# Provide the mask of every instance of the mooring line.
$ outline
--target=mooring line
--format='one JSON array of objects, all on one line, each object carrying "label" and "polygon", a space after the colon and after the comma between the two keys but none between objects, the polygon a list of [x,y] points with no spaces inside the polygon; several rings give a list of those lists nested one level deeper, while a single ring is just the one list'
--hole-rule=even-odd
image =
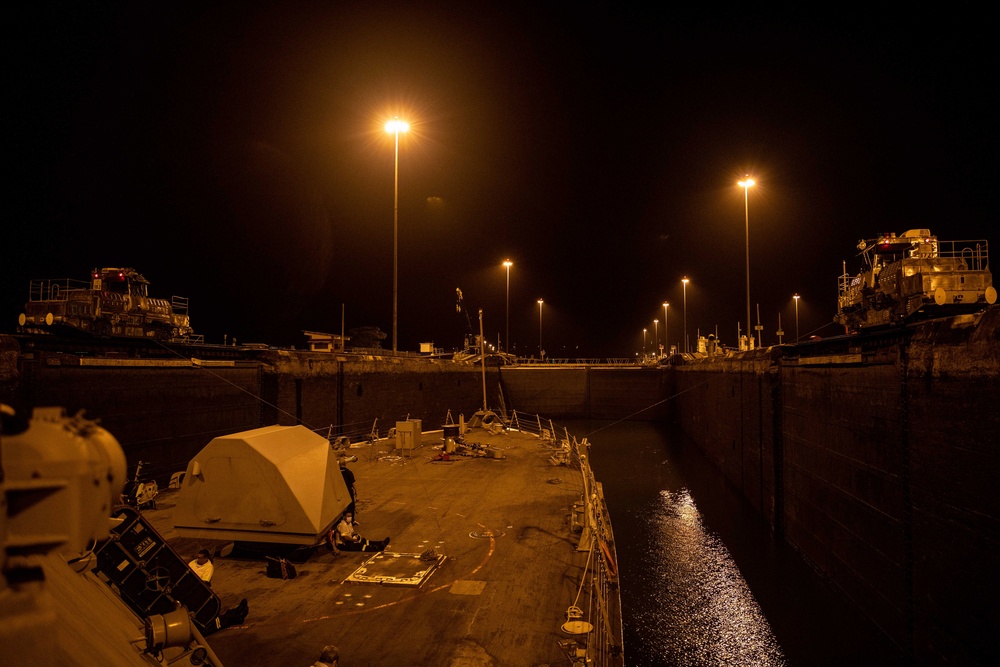
[{"label": "mooring line", "polygon": [[614,421],[586,434],[581,437],[588,437],[603,430],[629,420],[637,415],[654,408],[692,390],[719,379],[723,376],[717,376],[694,385],[661,400],[647,406],[631,414]]}]

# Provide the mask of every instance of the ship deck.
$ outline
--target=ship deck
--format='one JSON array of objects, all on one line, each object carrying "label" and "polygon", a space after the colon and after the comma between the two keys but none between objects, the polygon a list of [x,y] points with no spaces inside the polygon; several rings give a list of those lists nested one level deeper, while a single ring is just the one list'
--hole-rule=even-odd
[{"label": "ship deck", "polygon": [[[587,635],[568,633],[567,610],[578,605],[588,621],[588,591],[580,589],[589,553],[577,549],[581,534],[574,529],[574,505],[582,499],[583,481],[577,465],[557,465],[551,460],[558,444],[513,430],[494,434],[477,428],[466,435],[466,442],[499,449],[504,458],[455,455],[442,461],[441,432],[423,434],[421,447],[410,450],[388,450],[387,441],[350,448],[357,461],[349,464],[356,477],[358,532],[375,541],[391,535],[390,548],[366,569],[367,581],[352,581],[352,576],[373,554],[318,550],[307,561],[295,564],[297,577],[286,580],[267,578],[263,558],[216,557],[212,587],[227,609],[246,597],[250,611],[244,623],[209,635],[208,642],[224,665],[308,665],[326,644],[339,647],[342,665],[531,665],[570,664]],[[156,509],[144,510],[143,514],[184,559],[193,558],[199,548],[217,549],[222,545],[177,536],[170,518],[176,491],[165,491],[157,498]]]}]

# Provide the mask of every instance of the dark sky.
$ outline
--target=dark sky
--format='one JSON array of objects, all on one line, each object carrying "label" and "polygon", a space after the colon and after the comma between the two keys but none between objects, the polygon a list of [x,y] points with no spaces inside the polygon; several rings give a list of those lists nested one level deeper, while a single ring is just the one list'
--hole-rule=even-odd
[{"label": "dark sky", "polygon": [[662,303],[668,300],[671,342],[682,340],[682,276],[686,276],[688,333],[716,331],[730,346],[746,316],[745,196],[735,182],[749,172],[759,183],[749,193],[751,290],[765,327],[764,343],[774,343],[779,312],[787,335],[794,335],[793,293],[800,293],[800,334],[830,335],[843,260],[854,273],[858,239],[924,227],[943,239],[989,239],[994,233],[996,122],[988,108],[996,77],[986,18],[962,7],[886,14],[810,6],[810,16],[711,5],[712,11],[651,10],[617,3],[433,3],[434,9],[404,9],[376,2],[276,3],[189,3],[49,3],[7,21],[7,167],[1,331],[13,332],[32,278],[84,278],[94,266],[133,266],[150,280],[155,296],[189,296],[193,327],[207,338],[302,346],[302,330],[339,331],[343,303],[347,329],[373,324],[392,337],[393,141],[381,127],[393,114],[409,120],[413,131],[401,137],[399,161],[399,349],[416,350],[421,341],[448,348],[460,345],[467,325],[455,312],[455,288],[461,288],[473,319],[482,307],[487,338],[505,337],[506,274],[501,261],[510,258],[510,340],[520,353],[537,351],[541,297],[543,345],[551,357],[630,357],[664,325]]}]

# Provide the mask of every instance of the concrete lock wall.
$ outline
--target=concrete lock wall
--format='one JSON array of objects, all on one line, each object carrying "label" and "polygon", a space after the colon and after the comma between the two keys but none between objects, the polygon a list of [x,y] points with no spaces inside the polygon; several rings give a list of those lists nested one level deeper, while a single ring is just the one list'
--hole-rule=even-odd
[{"label": "concrete lock wall", "polygon": [[169,479],[170,473],[184,469],[190,457],[217,435],[254,428],[260,425],[261,407],[257,398],[260,385],[260,367],[255,365],[207,369],[195,367],[164,367],[80,366],[80,360],[48,356],[34,363],[21,363],[17,383],[3,400],[23,409],[33,406],[63,406],[70,415],[83,411],[86,417],[96,420],[116,437],[126,451],[131,476],[138,461],[155,462],[155,467],[144,466],[144,474]]},{"label": "concrete lock wall", "polygon": [[[64,406],[70,415],[82,410],[114,434],[125,449],[131,475],[138,460],[154,463],[143,468],[145,474],[164,484],[172,473],[184,469],[188,460],[216,436],[271,425],[305,425],[325,436],[328,430],[368,434],[375,424],[383,437],[396,422],[411,417],[423,419],[424,429],[440,428],[450,409],[456,422],[461,411],[468,417],[483,404],[482,372],[470,366],[414,360],[398,363],[377,359],[346,360],[322,353],[269,353],[251,361],[178,366],[131,360],[100,366],[98,362],[66,354],[37,354],[18,360],[16,354],[6,355],[2,401],[27,411],[32,406]],[[496,370],[486,376],[492,406],[499,392]]]},{"label": "concrete lock wall", "polygon": [[1000,467],[1000,311],[991,308],[985,315],[929,322],[915,329],[862,342],[840,341],[780,350],[769,360],[752,355],[675,367],[672,417],[782,536],[919,663],[981,664],[993,653],[991,628],[1000,627],[995,601],[1000,590],[995,554],[1000,538],[1000,500],[993,489]]},{"label": "concrete lock wall", "polygon": [[[660,368],[525,366],[486,369],[488,405],[557,419],[669,419],[676,422],[770,525],[907,652],[923,663],[972,663],[992,653],[991,635],[1000,624],[996,550],[1000,544],[1000,498],[994,489],[1000,466],[1000,309],[991,308],[982,316],[952,318],[863,338],[843,337]],[[62,405],[71,413],[84,409],[120,440],[133,467],[138,459],[157,462],[150,473],[163,482],[215,436],[272,424],[303,424],[324,434],[327,426],[367,434],[376,418],[381,435],[406,416],[422,419],[425,430],[439,428],[449,410],[470,415],[484,402],[482,369],[443,361],[272,351],[223,367],[86,366],[74,355],[20,355],[8,338],[0,337],[0,400],[17,405]]]},{"label": "concrete lock wall", "polygon": [[669,375],[659,368],[634,366],[618,367],[603,367],[511,366],[498,369],[499,379],[508,408],[558,419],[625,419],[656,420],[666,418],[668,410],[666,399],[671,384]]},{"label": "concrete lock wall", "polygon": [[[382,435],[398,421],[409,417],[422,419],[425,431],[440,428],[450,411],[456,423],[461,412],[469,416],[483,404],[483,379],[481,369],[444,361],[383,358],[361,358],[337,357],[320,353],[279,353],[268,358],[262,381],[262,395],[265,401],[263,422],[289,425],[301,423],[316,427],[341,424],[346,432],[362,429],[367,433],[375,425]],[[486,378],[488,401],[494,406],[498,390],[496,371],[490,370]]]}]

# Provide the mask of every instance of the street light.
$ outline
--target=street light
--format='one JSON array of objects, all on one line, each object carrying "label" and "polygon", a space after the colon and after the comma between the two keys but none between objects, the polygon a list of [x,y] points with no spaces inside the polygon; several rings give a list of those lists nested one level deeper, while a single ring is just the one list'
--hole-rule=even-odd
[{"label": "street light", "polygon": [[799,324],[798,307],[799,303],[800,295],[796,293],[793,297],[795,305],[795,315],[796,331],[796,335],[795,342],[797,343],[799,340]]},{"label": "street light", "polygon": [[393,353],[397,352],[397,308],[398,286],[398,176],[399,134],[409,131],[409,124],[395,117],[386,123],[385,128],[386,132],[395,135],[394,186],[394,216],[393,269]]},{"label": "street light", "polygon": [[643,328],[643,340],[642,355],[642,359],[645,363],[646,357],[646,340],[647,328]]},{"label": "street light", "polygon": [[539,311],[539,351],[540,359],[542,359],[543,352],[542,343],[542,321],[543,299],[538,299]]},{"label": "street light", "polygon": [[668,324],[669,326],[668,313],[669,303],[664,301],[663,305],[665,318],[665,353],[669,355],[669,333]]},{"label": "street light", "polygon": [[505,351],[509,353],[509,296],[510,274],[510,267],[512,266],[512,262],[508,259],[503,262],[503,265],[506,269],[506,323],[505,346]]},{"label": "street light", "polygon": [[747,305],[747,326],[748,348],[752,345],[750,306],[750,265],[749,242],[748,192],[748,191],[756,182],[747,175],[746,179],[738,182],[738,185],[744,189],[745,193],[745,211],[746,233],[746,285],[747,297],[746,301]]},{"label": "street light", "polygon": [[688,352],[688,339],[686,319],[686,287],[689,280],[686,276],[682,278],[683,290],[683,315],[684,337],[684,353]]},{"label": "street light", "polygon": [[658,319],[654,319],[654,353],[658,360],[659,356],[658,330]]}]

